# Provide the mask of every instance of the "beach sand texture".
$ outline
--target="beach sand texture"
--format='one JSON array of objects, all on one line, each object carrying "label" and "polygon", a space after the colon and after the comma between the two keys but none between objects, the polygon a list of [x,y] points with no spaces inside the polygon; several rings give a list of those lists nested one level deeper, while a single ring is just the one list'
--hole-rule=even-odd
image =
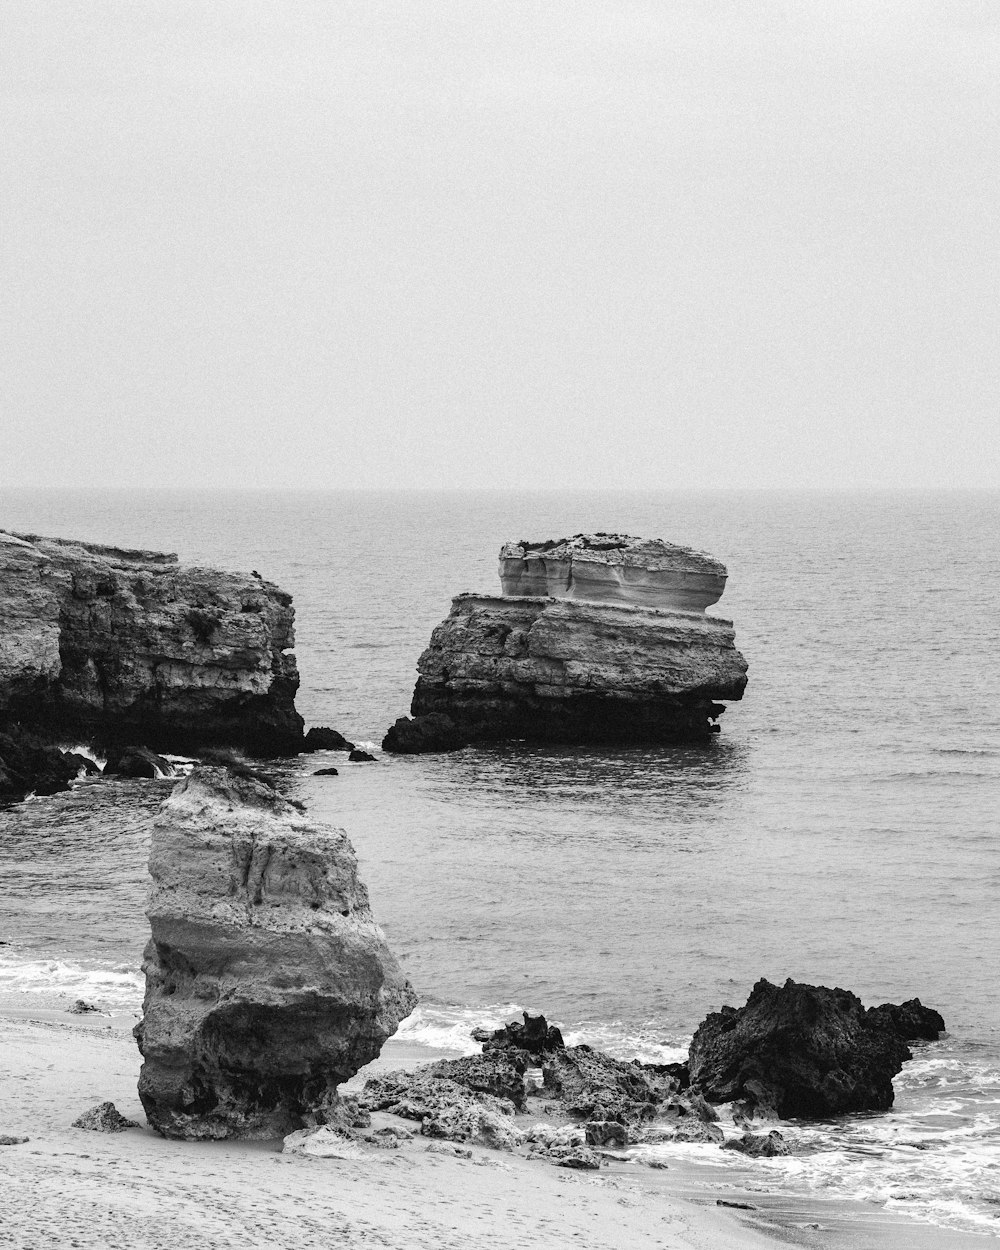
[{"label": "beach sand texture", "polygon": [[[777,1208],[763,1211],[775,1229],[753,1227],[760,1215],[716,1207],[717,1188],[703,1193],[685,1170],[658,1172],[617,1162],[597,1173],[576,1173],[508,1154],[473,1147],[471,1160],[430,1151],[419,1134],[397,1151],[368,1148],[361,1160],[313,1159],[280,1153],[280,1143],[183,1143],[164,1140],[145,1127],[108,1135],[70,1127],[76,1116],[109,1098],[125,1116],[146,1125],[135,1088],[139,1062],[128,1018],[100,1016],[69,1020],[63,1011],[0,1005],[0,1133],[29,1136],[26,1143],[0,1147],[0,1246],[13,1247],[181,1248],[379,1246],[408,1250],[464,1250],[469,1247],[644,1247],[752,1250],[795,1240],[812,1245],[958,1247],[983,1244],[982,1239],[951,1235],[930,1227],[838,1219],[838,1212],[818,1230],[801,1227],[809,1218]],[[400,1046],[391,1059],[401,1067],[417,1057]]]}]

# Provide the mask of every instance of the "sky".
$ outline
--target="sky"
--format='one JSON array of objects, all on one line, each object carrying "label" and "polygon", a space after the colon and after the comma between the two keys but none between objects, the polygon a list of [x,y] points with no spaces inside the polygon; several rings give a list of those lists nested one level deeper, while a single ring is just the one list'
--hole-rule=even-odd
[{"label": "sky", "polygon": [[276,0],[0,0],[0,486],[681,488],[1000,487],[1000,3],[990,0]]}]

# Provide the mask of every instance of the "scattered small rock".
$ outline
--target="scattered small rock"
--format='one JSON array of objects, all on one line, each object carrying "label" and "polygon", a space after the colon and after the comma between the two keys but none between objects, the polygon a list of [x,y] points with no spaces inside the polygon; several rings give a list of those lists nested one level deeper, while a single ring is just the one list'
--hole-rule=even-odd
[{"label": "scattered small rock", "polygon": [[122,1116],[111,1101],[107,1101],[92,1108],[80,1116],[74,1121],[71,1127],[106,1133],[115,1133],[139,1127],[137,1123]]},{"label": "scattered small rock", "polygon": [[473,1153],[471,1149],[457,1145],[455,1143],[447,1141],[432,1141],[425,1148],[425,1153],[436,1153],[445,1154],[465,1159],[473,1159]]},{"label": "scattered small rock", "polygon": [[4,1134],[0,1134],[0,1146],[9,1146],[23,1144],[29,1141],[29,1137],[23,1136]]},{"label": "scattered small rock", "polygon": [[67,1009],[69,1013],[74,1014],[96,1013],[100,1010],[98,1007],[82,999],[78,999],[71,1007]]},{"label": "scattered small rock", "polygon": [[297,1130],[283,1138],[283,1153],[320,1158],[357,1159],[364,1157],[364,1151],[357,1143],[338,1129],[327,1125],[318,1128]]},{"label": "scattered small rock", "polygon": [[720,1148],[743,1153],[752,1157],[766,1157],[785,1156],[791,1153],[789,1146],[777,1130],[773,1130],[765,1135],[761,1134],[745,1133],[739,1138],[728,1139],[722,1143]]},{"label": "scattered small rock", "polygon": [[581,1147],[570,1151],[554,1160],[556,1166],[582,1170],[599,1170],[601,1163],[600,1157],[593,1151],[585,1147]]},{"label": "scattered small rock", "polygon": [[335,767],[330,767],[317,770],[312,774],[315,776],[334,776],[339,775],[339,770]]}]

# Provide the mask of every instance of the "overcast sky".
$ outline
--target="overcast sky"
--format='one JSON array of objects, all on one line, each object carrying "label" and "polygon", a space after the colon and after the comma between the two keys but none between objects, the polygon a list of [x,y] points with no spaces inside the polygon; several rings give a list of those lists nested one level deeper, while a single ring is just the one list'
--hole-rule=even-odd
[{"label": "overcast sky", "polygon": [[1000,4],[995,0],[279,0],[0,0],[2,345],[0,485],[555,486],[1000,486]]}]

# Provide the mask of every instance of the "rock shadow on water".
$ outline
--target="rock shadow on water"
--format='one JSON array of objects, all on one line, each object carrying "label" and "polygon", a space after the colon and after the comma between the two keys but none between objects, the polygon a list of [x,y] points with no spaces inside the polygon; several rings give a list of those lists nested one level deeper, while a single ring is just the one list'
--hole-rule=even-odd
[{"label": "rock shadow on water", "polygon": [[473,794],[477,801],[518,805],[565,807],[567,801],[580,807],[625,812],[634,808],[662,808],[665,816],[694,818],[718,803],[724,803],[746,788],[749,775],[749,749],[745,744],[716,738],[704,744],[645,747],[543,745],[525,742],[486,744],[444,756],[424,756],[420,765],[431,784],[446,791]]}]

